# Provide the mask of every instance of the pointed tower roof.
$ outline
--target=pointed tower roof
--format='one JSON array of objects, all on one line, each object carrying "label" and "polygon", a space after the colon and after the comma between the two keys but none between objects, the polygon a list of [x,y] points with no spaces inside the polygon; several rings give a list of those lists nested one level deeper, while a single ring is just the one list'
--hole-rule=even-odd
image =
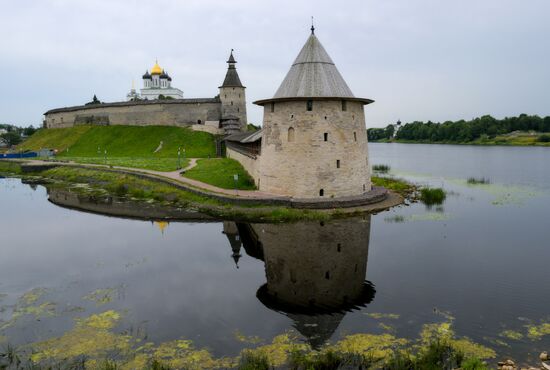
[{"label": "pointed tower roof", "polygon": [[283,81],[272,99],[261,100],[253,103],[260,105],[276,100],[289,100],[318,99],[327,100],[336,98],[341,99],[360,101],[366,104],[373,103],[371,99],[356,98],[353,94],[332,60],[319,40],[314,33],[314,27],[312,26],[310,35],[305,44],[302,48]]},{"label": "pointed tower roof", "polygon": [[226,74],[225,78],[221,87],[244,87],[241,82],[235,66],[236,62],[233,55],[233,49],[231,49],[231,52],[227,62],[229,66]]}]

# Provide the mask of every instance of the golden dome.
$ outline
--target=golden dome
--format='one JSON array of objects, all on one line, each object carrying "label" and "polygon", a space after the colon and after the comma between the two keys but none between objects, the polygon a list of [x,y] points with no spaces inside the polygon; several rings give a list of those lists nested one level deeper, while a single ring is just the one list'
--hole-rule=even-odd
[{"label": "golden dome", "polygon": [[163,221],[155,221],[156,226],[159,228],[162,234],[164,233],[164,231],[169,224],[169,222]]},{"label": "golden dome", "polygon": [[152,67],[151,72],[152,75],[158,74],[159,76],[162,72],[162,68],[159,66],[158,61],[156,61],[154,66]]}]

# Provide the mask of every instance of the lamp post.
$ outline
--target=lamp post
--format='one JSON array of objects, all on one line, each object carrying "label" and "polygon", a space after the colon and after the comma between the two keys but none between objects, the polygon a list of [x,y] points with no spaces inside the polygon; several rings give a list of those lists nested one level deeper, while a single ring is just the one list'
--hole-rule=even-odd
[{"label": "lamp post", "polygon": [[107,151],[105,148],[104,153],[104,162],[106,166],[107,164]]},{"label": "lamp post", "polygon": [[237,196],[238,192],[237,186],[238,184],[238,174],[234,174],[233,178],[235,183],[235,193]]},{"label": "lamp post", "polygon": [[178,149],[178,161],[177,168],[178,170],[181,169],[181,161],[180,157],[181,153],[180,149]]}]

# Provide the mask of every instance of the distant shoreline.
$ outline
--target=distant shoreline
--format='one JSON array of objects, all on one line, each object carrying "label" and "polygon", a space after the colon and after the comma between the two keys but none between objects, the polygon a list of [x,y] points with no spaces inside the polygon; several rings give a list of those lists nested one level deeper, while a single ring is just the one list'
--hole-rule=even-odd
[{"label": "distant shoreline", "polygon": [[381,143],[416,144],[427,144],[450,145],[459,145],[463,146],[467,145],[478,146],[494,146],[517,147],[550,147],[550,143],[544,142],[482,142],[478,140],[469,142],[455,142],[433,141],[423,141],[401,140],[387,140],[383,140],[369,141],[369,143]]}]

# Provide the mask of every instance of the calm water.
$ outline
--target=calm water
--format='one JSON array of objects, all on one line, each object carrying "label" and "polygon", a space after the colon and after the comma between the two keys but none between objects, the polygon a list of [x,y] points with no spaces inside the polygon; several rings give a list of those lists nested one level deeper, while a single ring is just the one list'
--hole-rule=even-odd
[{"label": "calm water", "polygon": [[[444,321],[451,315],[456,333],[497,350],[499,357],[510,355],[521,361],[550,348],[550,334],[535,341],[527,336],[527,326],[550,322],[550,150],[546,148],[519,148],[384,144],[370,144],[371,164],[390,164],[393,174],[420,183],[442,186],[450,193],[443,206],[430,209],[418,203],[370,216],[327,223],[311,222],[292,224],[248,224],[229,222],[181,222],[163,223],[110,217],[63,208],[48,201],[47,189],[23,184],[17,179],[0,179],[0,327],[10,319],[15,302],[25,293],[34,289],[50,302],[47,315],[25,315],[1,329],[0,334],[16,345],[58,336],[72,327],[74,318],[111,309],[125,313],[120,330],[143,334],[156,343],[182,338],[193,340],[200,347],[209,347],[215,355],[236,355],[243,346],[236,333],[268,339],[292,329],[315,346],[351,333],[383,333],[381,323],[392,326],[397,336],[416,338],[423,324]],[[489,177],[491,185],[467,186],[467,177]],[[511,340],[500,335],[505,329],[524,333],[521,340]],[[374,318],[372,313],[397,314],[400,318]],[[69,196],[67,202],[87,203]],[[67,194],[49,194],[63,200]]]}]

